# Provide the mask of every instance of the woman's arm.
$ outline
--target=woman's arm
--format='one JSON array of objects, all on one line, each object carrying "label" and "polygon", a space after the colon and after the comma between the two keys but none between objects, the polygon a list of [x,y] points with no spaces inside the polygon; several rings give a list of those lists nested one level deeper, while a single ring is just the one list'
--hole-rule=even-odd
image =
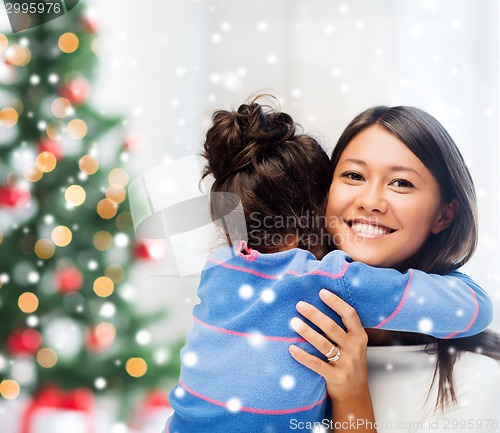
[{"label": "woman's arm", "polygon": [[[294,345],[290,346],[290,353],[295,360],[322,376],[325,380],[328,394],[332,402],[332,414],[331,430],[335,432],[376,432],[374,415],[368,383],[368,376],[366,356],[368,338],[354,309],[337,296],[324,288],[320,293],[320,298],[325,304],[339,314],[347,330],[346,332],[333,320],[310,304],[303,302],[297,304],[298,312],[321,329],[326,335],[321,335],[300,319],[296,318],[292,319],[292,326],[295,331],[322,353],[329,354],[331,361],[326,361],[308,353]],[[337,349],[332,349],[334,341]]]}]

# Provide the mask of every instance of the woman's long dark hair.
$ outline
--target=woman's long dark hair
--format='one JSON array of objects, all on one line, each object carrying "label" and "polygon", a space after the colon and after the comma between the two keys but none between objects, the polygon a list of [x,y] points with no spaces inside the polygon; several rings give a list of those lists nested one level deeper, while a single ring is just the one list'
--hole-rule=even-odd
[{"label": "woman's long dark hair", "polygon": [[[421,250],[412,267],[428,273],[444,274],[457,269],[468,261],[476,250],[478,233],[476,196],[473,181],[460,152],[453,140],[441,124],[429,114],[417,108],[404,106],[395,107],[377,106],[362,112],[349,124],[340,137],[331,158],[334,171],[343,152],[353,138],[369,126],[380,125],[400,140],[423,162],[438,182],[443,203],[450,203],[455,200],[458,205],[455,218],[448,228],[437,234],[431,236]],[[462,352],[477,352],[495,359],[500,359],[500,336],[488,330],[474,336],[449,340],[441,340],[427,337],[436,343],[437,362],[431,389],[437,377],[439,382],[436,406],[443,408],[448,402],[456,402],[453,374],[454,364]]]}]

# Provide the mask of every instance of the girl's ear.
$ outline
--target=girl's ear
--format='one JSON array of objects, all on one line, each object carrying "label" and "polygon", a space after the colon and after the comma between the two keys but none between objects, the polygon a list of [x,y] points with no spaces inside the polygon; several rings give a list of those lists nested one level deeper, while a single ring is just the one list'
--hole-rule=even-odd
[{"label": "girl's ear", "polygon": [[450,203],[446,203],[442,205],[441,211],[431,231],[433,234],[437,234],[448,228],[453,221],[457,214],[458,206],[458,201],[454,198]]}]

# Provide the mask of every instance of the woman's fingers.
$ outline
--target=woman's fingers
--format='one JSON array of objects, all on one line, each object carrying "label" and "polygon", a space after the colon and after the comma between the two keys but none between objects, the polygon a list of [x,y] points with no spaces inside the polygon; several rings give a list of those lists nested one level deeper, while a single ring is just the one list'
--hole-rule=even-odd
[{"label": "woman's fingers", "polygon": [[336,312],[341,318],[349,333],[356,333],[365,332],[362,326],[361,322],[357,313],[354,308],[341,299],[340,297],[329,291],[325,289],[322,289],[319,294],[322,301]]},{"label": "woman's fingers", "polygon": [[326,354],[331,350],[333,343],[329,340],[321,335],[297,317],[294,317],[291,321],[291,326],[293,330],[297,332],[300,336],[306,340],[311,344],[319,351],[324,354]]},{"label": "woman's fingers", "polygon": [[332,366],[325,362],[321,360],[317,357],[308,353],[302,349],[292,344],[289,348],[289,352],[294,359],[298,362],[325,378],[326,378],[331,371]]},{"label": "woman's fingers", "polygon": [[[346,334],[344,330],[334,321],[315,307],[305,302],[301,301],[298,302],[296,307],[298,312],[321,329],[329,339],[334,341],[340,345]],[[312,332],[316,333],[318,335],[315,331],[310,328]],[[308,338],[304,337],[305,339],[309,340]]]}]

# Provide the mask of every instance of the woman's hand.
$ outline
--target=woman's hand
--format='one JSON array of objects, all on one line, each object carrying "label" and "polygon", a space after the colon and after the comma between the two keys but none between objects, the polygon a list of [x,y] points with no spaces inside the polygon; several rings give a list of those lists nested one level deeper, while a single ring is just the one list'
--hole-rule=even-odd
[{"label": "woman's hand", "polygon": [[[332,400],[333,410],[333,420],[336,425],[344,425],[349,427],[334,430],[338,431],[353,431],[352,426],[357,425],[356,431],[377,431],[369,428],[369,423],[374,423],[373,409],[368,384],[368,375],[366,357],[368,337],[355,310],[336,295],[327,290],[322,289],[319,297],[340,316],[348,331],[344,331],[335,321],[310,304],[303,302],[297,303],[297,311],[323,331],[325,336],[321,335],[300,319],[294,318],[291,323],[294,330],[323,354],[327,354],[331,361],[319,358],[306,352],[295,345],[290,346],[290,353],[295,360],[319,374],[325,379],[328,394]],[[340,352],[336,360],[331,359],[337,354],[337,349],[332,349],[334,343]],[[356,422],[347,422],[354,418]]]}]

